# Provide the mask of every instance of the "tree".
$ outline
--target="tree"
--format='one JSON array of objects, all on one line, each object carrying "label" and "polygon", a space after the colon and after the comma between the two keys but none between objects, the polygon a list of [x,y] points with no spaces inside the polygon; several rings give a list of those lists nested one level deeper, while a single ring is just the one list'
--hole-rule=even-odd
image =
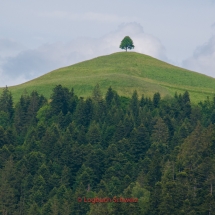
[{"label": "tree", "polygon": [[169,137],[169,133],[168,128],[162,118],[158,118],[158,119],[155,125],[154,124],[154,128],[151,136],[152,142],[159,144],[167,144]]},{"label": "tree", "polygon": [[124,37],[124,38],[121,42],[120,47],[121,49],[125,49],[127,53],[127,49],[131,49],[130,50],[134,48],[133,42],[131,38],[128,36]]},{"label": "tree", "polygon": [[34,202],[35,203],[31,204],[28,214],[31,215],[40,215],[40,213],[41,215],[40,210],[37,204]]},{"label": "tree", "polygon": [[53,90],[51,97],[52,100],[50,104],[51,104],[51,109],[53,114],[56,115],[62,111],[63,115],[66,115],[68,111],[69,107],[69,101],[71,98],[73,93],[69,92],[69,89],[65,87],[62,87],[62,85],[57,85]]},{"label": "tree", "polygon": [[10,91],[9,92],[7,85],[6,88],[4,88],[2,93],[0,97],[0,111],[2,111],[8,114],[10,119],[11,120],[13,116],[14,112],[13,103],[12,95]]},{"label": "tree", "polygon": [[136,123],[136,121],[137,121],[139,113],[139,104],[137,91],[135,90],[133,93],[132,97],[130,101],[130,108],[132,113]]},{"label": "tree", "polygon": [[155,108],[158,108],[161,98],[160,93],[158,92],[154,94],[153,99],[153,104]]}]

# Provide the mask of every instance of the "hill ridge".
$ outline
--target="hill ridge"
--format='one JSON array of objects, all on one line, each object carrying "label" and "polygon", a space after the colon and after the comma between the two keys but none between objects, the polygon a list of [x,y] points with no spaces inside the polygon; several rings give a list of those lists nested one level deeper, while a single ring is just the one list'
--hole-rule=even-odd
[{"label": "hill ridge", "polygon": [[98,83],[103,93],[105,93],[110,86],[121,95],[130,97],[135,89],[137,90],[139,95],[151,96],[156,92],[160,92],[162,96],[173,96],[175,92],[182,93],[187,90],[190,91],[191,99],[195,102],[205,99],[207,96],[212,97],[215,93],[215,79],[206,75],[175,66],[157,59],[150,56],[134,52],[118,52],[109,55],[101,56],[72,65],[54,70],[34,79],[22,84],[10,87],[9,88],[13,94],[16,101],[26,89],[30,94],[31,91],[36,90],[40,93],[49,98],[52,92],[53,87],[59,84],[69,88],[74,88],[75,93],[79,96],[87,97],[87,96],[91,95],[93,87]]}]

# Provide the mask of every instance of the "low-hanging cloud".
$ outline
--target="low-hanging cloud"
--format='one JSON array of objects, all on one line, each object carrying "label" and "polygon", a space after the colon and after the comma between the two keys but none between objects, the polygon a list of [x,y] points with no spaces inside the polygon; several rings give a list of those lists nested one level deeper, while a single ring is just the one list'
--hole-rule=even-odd
[{"label": "low-hanging cloud", "polygon": [[184,67],[188,69],[202,73],[212,77],[215,77],[215,36],[212,36],[209,40],[208,42],[197,48],[194,52],[193,56],[189,58],[183,62],[183,67]]},{"label": "low-hanging cloud", "polygon": [[76,63],[99,56],[109,54],[120,51],[119,46],[122,39],[126,36],[130,36],[134,43],[135,47],[134,51],[146,54],[162,60],[167,60],[165,53],[165,49],[157,38],[144,32],[142,26],[136,23],[121,24],[117,30],[97,39],[89,38],[79,38],[66,43],[56,43],[43,45],[36,49],[21,51],[18,55],[4,58],[4,63],[0,64],[0,86],[20,84],[21,83],[42,75],[50,71],[58,68]]},{"label": "low-hanging cloud", "polygon": [[1,40],[0,38],[0,57],[14,56],[18,54],[21,51],[27,48],[25,47],[21,44],[16,42],[16,41],[9,39],[2,38]]}]

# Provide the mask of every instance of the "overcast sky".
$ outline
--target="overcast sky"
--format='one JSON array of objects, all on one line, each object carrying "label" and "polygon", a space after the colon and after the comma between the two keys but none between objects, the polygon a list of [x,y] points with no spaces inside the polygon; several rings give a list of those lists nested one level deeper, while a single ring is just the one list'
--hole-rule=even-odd
[{"label": "overcast sky", "polygon": [[147,54],[175,65],[179,66],[211,76],[215,78],[215,0],[133,0],[60,0],[14,0],[0,0],[0,86],[13,85],[19,84],[44,74],[60,67],[66,66],[102,55],[110,54],[116,52],[122,51],[119,47],[120,43],[124,36],[129,36],[133,39],[135,47],[134,51]]}]

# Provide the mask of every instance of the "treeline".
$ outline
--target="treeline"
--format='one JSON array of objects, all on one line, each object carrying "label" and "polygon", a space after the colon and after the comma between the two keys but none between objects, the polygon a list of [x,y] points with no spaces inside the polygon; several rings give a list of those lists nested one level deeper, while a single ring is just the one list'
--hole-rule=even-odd
[{"label": "treeline", "polygon": [[[78,98],[73,90],[58,85],[53,90],[50,100],[34,91],[30,94],[24,93],[17,104],[13,104],[12,95],[6,86],[0,97],[0,214],[5,215],[98,215],[102,214],[111,215],[135,215],[139,214],[162,215],[198,215],[215,214],[214,184],[215,186],[215,97],[212,101],[207,99],[197,105],[191,104],[188,92],[177,94],[172,98],[161,98],[160,93],[155,93],[153,98],[139,97],[135,90],[131,98],[121,97],[110,87],[103,97],[98,84],[94,89],[90,98]],[[99,203],[95,204],[83,202],[84,197],[87,199],[96,197],[103,198],[107,197],[138,198],[138,203]],[[78,198],[82,198],[82,202],[78,202]]]}]

